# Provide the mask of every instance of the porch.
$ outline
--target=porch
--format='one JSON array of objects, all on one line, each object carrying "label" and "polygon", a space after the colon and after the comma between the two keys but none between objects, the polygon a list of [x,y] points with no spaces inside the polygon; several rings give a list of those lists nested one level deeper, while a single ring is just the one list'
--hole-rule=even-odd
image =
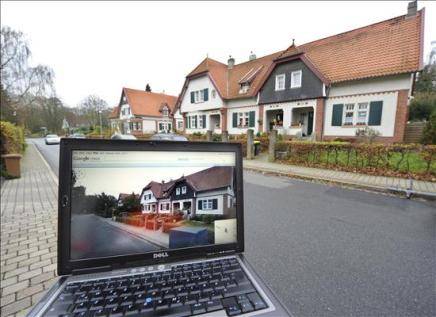
[{"label": "porch", "polygon": [[209,117],[209,128],[213,133],[217,133],[220,134],[221,132],[221,115],[219,114],[210,114]]},{"label": "porch", "polygon": [[306,137],[311,136],[313,132],[314,108],[312,107],[302,107],[300,108],[293,108],[291,111],[291,123],[287,134],[302,137]]}]

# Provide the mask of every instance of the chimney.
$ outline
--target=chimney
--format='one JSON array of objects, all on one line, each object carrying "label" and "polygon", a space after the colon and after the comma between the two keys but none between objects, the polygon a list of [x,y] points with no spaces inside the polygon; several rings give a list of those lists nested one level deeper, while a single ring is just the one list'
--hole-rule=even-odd
[{"label": "chimney", "polygon": [[252,52],[254,51],[251,51],[249,57],[249,61],[251,61],[256,59],[256,55]]},{"label": "chimney", "polygon": [[407,13],[406,17],[412,17],[416,15],[417,11],[417,0],[415,0],[408,3],[408,5]]},{"label": "chimney", "polygon": [[235,59],[230,55],[229,54],[228,65],[228,69],[232,69],[235,63]]}]

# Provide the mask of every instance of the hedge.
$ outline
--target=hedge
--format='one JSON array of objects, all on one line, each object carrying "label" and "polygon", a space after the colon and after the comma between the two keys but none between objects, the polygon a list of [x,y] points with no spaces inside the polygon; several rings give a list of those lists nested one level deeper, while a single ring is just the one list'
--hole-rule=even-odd
[{"label": "hedge", "polygon": [[0,128],[1,150],[1,154],[7,154],[16,153],[20,154],[24,152],[25,148],[24,129],[9,122],[5,121],[0,121]]},{"label": "hedge", "polygon": [[371,144],[339,142],[314,142],[292,141],[285,141],[281,142],[277,142],[275,148],[278,159],[286,163],[315,167],[325,167],[342,170],[377,175],[407,177],[436,181],[436,145],[404,144],[394,144],[390,145],[382,144]]}]

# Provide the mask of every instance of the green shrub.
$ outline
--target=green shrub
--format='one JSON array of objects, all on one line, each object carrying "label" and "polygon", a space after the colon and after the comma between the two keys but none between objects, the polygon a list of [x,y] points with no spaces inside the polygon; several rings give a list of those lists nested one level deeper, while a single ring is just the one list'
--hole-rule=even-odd
[{"label": "green shrub", "polygon": [[424,128],[422,137],[421,142],[424,144],[436,144],[436,111],[434,111],[430,117],[429,121],[427,122],[425,127]]},{"label": "green shrub", "polygon": [[16,153],[20,154],[24,152],[25,148],[24,132],[23,128],[6,121],[0,121],[0,127],[1,149],[1,154],[5,154]]},{"label": "green shrub", "polygon": [[342,170],[363,173],[378,175],[406,177],[412,177],[417,179],[436,180],[436,145],[404,144],[392,144],[390,145],[378,143],[362,143],[334,142],[323,142],[286,141],[282,142],[277,142],[275,148],[276,152],[285,152],[287,155],[280,155],[282,160],[291,164]]}]

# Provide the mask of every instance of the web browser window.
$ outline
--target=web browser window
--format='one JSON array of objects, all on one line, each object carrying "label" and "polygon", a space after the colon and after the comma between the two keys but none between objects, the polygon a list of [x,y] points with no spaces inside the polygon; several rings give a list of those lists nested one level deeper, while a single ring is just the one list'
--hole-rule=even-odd
[{"label": "web browser window", "polygon": [[236,243],[235,152],[184,152],[150,151],[73,151],[72,170],[71,250],[70,257],[74,260],[136,254],[166,250],[220,244]]}]

